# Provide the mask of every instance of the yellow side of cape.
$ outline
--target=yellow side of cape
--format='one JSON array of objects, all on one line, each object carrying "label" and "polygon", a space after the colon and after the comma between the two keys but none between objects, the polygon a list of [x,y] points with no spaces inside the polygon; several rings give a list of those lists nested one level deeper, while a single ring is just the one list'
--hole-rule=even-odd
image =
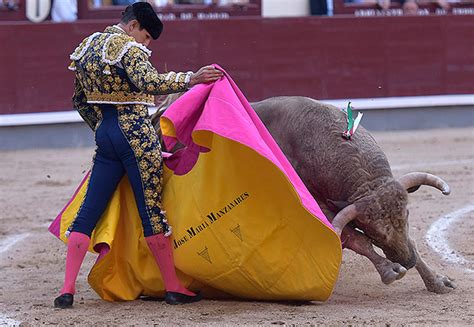
[{"label": "yellow side of cape", "polygon": [[[330,295],[337,279],[341,257],[341,244],[337,235],[305,209],[292,185],[287,178],[274,164],[251,149],[233,141],[205,131],[194,133],[195,142],[208,147],[212,151],[200,154],[197,164],[188,174],[181,176],[173,175],[172,171],[165,169],[163,204],[173,231],[171,238],[174,250],[175,263],[183,283],[195,289],[200,288],[206,297],[231,296],[264,300],[326,300]],[[104,300],[132,300],[143,294],[161,296],[164,290],[159,270],[146,244],[134,198],[128,180],[123,178],[92,236],[91,250],[96,243],[104,242],[110,244],[111,250],[91,271],[88,282]],[[87,182],[63,214],[61,225],[61,237],[65,241],[64,233],[74,217],[83,199]]]}]

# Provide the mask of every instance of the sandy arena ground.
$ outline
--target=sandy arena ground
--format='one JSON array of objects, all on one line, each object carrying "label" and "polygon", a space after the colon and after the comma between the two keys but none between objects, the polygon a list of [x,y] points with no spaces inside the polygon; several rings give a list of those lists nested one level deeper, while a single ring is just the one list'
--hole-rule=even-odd
[{"label": "sandy arena ground", "polygon": [[[88,286],[85,278],[95,258],[89,253],[78,280],[75,308],[71,310],[53,309],[52,302],[62,283],[66,246],[47,232],[47,227],[71,196],[89,165],[93,149],[32,150],[13,152],[0,152],[0,325],[17,324],[24,326],[49,325],[140,325],[297,325],[351,326],[358,325],[397,326],[410,325],[474,326],[474,207],[474,129],[466,129],[452,129],[374,133],[376,138],[388,155],[395,177],[411,171],[426,171],[440,176],[450,184],[453,192],[447,198],[436,190],[424,186],[410,197],[410,231],[426,261],[439,272],[457,280],[458,288],[449,294],[439,295],[428,292],[416,271],[411,269],[403,279],[388,286],[384,285],[369,260],[346,250],[338,283],[332,296],[327,303],[279,303],[236,301],[204,301],[192,305],[171,307],[161,302],[147,302],[140,300],[124,303],[108,303],[100,299]],[[464,207],[466,211],[445,231],[446,243],[438,230],[435,239],[442,245],[449,245],[452,250],[449,255],[460,263],[450,263],[428,245],[425,236],[431,225],[441,218]],[[463,264],[459,255],[465,259]]]}]

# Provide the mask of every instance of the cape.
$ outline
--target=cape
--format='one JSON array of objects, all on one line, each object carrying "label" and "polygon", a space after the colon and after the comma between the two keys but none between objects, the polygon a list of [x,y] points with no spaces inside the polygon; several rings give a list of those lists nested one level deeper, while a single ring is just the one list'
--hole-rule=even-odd
[{"label": "cape", "polygon": [[[331,294],[338,276],[342,253],[340,239],[295,171],[237,86],[227,73],[222,79],[212,84],[195,86],[170,106],[160,120],[165,145],[170,149],[178,142],[185,146],[165,159],[163,203],[169,223],[174,228],[171,237],[178,276],[185,285],[194,290],[200,289],[205,298],[233,297],[261,300],[327,300]],[[102,298],[109,301],[132,300],[142,295],[163,296],[164,288],[158,268],[144,238],[140,220],[131,188],[125,175],[92,235],[91,252],[102,242],[110,246],[110,252],[94,265],[88,277],[89,283]],[[66,243],[64,233],[79,209],[87,187],[88,176],[86,176],[71,200],[50,226],[50,231]]]}]

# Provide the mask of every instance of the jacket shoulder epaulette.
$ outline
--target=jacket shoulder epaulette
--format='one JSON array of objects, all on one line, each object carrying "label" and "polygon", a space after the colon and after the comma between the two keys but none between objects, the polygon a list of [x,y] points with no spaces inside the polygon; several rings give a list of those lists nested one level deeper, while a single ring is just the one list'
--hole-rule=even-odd
[{"label": "jacket shoulder epaulette", "polygon": [[135,41],[134,38],[124,34],[111,34],[107,39],[104,44],[102,52],[102,60],[105,64],[114,65],[120,62],[129,49],[133,47],[137,47],[143,51],[149,56],[151,55],[151,51],[145,46]]},{"label": "jacket shoulder epaulette", "polygon": [[71,61],[72,60],[80,60],[82,57],[87,51],[90,45],[94,38],[95,38],[101,34],[100,32],[96,32],[83,40],[70,56]]},{"label": "jacket shoulder epaulette", "polygon": [[80,60],[84,55],[87,51],[92,41],[102,33],[98,32],[97,32],[85,38],[73,52],[70,56],[71,61],[72,61],[68,68],[69,70],[73,71],[77,70],[76,69],[75,61]]},{"label": "jacket shoulder epaulette", "polygon": [[[133,47],[141,49],[148,57],[151,56],[151,50],[142,44],[136,42],[134,38],[125,34],[120,34],[108,34],[101,48],[101,60],[106,65],[115,65],[120,62],[129,49]],[[94,39],[104,33],[96,32],[83,40],[70,56],[72,62],[67,69],[74,71],[76,70],[75,62],[81,59],[86,53]],[[104,72],[108,73],[109,71],[107,66]]]}]

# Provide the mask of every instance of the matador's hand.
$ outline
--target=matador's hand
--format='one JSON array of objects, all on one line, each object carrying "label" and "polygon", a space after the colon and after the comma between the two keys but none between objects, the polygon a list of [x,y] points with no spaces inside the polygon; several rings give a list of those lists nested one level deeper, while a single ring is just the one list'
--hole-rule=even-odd
[{"label": "matador's hand", "polygon": [[203,83],[208,84],[216,81],[222,77],[223,76],[223,72],[219,70],[212,66],[205,66],[201,68],[200,68],[197,73],[193,74],[190,80],[189,85],[191,87],[197,84],[199,84]]}]

